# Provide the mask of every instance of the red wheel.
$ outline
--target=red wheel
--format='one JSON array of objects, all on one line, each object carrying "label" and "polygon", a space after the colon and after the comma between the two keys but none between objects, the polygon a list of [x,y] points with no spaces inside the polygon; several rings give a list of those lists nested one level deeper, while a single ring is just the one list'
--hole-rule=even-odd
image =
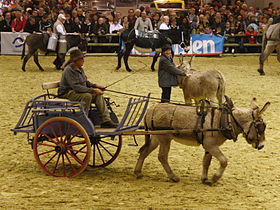
[{"label": "red wheel", "polygon": [[110,137],[94,137],[91,139],[93,155],[91,160],[90,161],[89,166],[94,167],[103,167],[107,166],[113,162],[117,157],[119,154],[121,150],[122,144],[122,136],[114,136]]},{"label": "red wheel", "polygon": [[66,117],[53,117],[42,124],[38,129],[35,134],[33,145],[34,156],[40,167],[50,175],[58,177],[73,177],[79,174],[84,171],[88,164],[90,157],[91,150],[91,146],[89,138],[87,133],[83,127],[76,121]]}]

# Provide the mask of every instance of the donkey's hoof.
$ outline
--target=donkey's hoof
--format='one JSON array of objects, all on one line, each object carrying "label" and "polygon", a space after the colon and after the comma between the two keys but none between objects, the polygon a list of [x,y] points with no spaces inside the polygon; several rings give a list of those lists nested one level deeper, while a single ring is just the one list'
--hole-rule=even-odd
[{"label": "donkey's hoof", "polygon": [[129,72],[132,72],[132,70],[130,69],[125,69]]},{"label": "donkey's hoof", "polygon": [[43,72],[44,70],[45,69],[41,69],[39,70]]},{"label": "donkey's hoof", "polygon": [[140,172],[136,172],[136,170],[134,173],[136,177],[136,179],[141,179],[143,176],[144,175]]},{"label": "donkey's hoof", "polygon": [[212,182],[207,178],[203,179],[202,178],[202,183],[209,186],[212,186]]},{"label": "donkey's hoof", "polygon": [[122,67],[120,66],[118,66],[114,69],[117,70],[118,70]]},{"label": "donkey's hoof", "polygon": [[176,176],[172,176],[174,177],[170,177],[170,181],[175,182],[176,183],[180,181],[180,180],[181,179]]},{"label": "donkey's hoof", "polygon": [[258,71],[260,75],[265,75],[265,71],[264,73],[263,69],[259,69],[256,71]]},{"label": "donkey's hoof", "polygon": [[26,70],[22,68],[22,71],[25,72],[26,72]]},{"label": "donkey's hoof", "polygon": [[217,182],[219,180],[220,176],[214,175],[212,178],[211,183],[213,184]]}]

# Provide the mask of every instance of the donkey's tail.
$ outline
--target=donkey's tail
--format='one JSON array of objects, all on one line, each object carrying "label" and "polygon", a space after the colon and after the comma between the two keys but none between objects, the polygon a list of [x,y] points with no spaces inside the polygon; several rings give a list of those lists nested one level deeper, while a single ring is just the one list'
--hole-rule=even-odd
[{"label": "donkey's tail", "polygon": [[[151,138],[150,134],[146,134],[145,137],[145,144],[140,148],[138,152],[140,153],[147,147],[151,144]],[[144,123],[145,131],[148,131],[148,127],[146,121],[146,119],[144,119]]]},{"label": "donkey's tail", "polygon": [[21,58],[21,61],[25,56],[25,42],[24,40],[23,46]]}]

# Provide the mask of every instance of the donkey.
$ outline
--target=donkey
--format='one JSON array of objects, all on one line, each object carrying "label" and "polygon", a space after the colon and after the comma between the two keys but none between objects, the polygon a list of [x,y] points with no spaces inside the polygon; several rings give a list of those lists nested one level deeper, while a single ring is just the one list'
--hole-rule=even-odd
[{"label": "donkey", "polygon": [[[266,125],[262,118],[263,112],[269,107],[270,103],[268,102],[260,109],[256,103],[256,99],[253,99],[251,103],[251,108],[234,108],[228,109],[230,113],[224,112],[219,108],[214,109],[209,113],[205,113],[204,132],[199,134],[203,134],[203,140],[202,145],[205,151],[203,159],[203,167],[201,179],[202,183],[207,185],[211,185],[217,182],[222,176],[227,166],[227,159],[226,157],[219,148],[227,139],[231,139],[227,134],[226,131],[230,131],[234,140],[237,140],[238,135],[242,133],[248,143],[252,145],[252,147],[259,150],[264,147]],[[148,109],[145,116],[145,121],[144,121],[146,130],[154,130],[153,132],[158,132],[157,135],[145,135],[145,143],[139,150],[140,155],[136,164],[134,172],[137,178],[142,178],[142,169],[145,158],[155,149],[160,145],[158,156],[159,160],[166,172],[170,180],[177,183],[180,179],[174,174],[168,163],[168,155],[172,139],[180,143],[193,146],[199,146],[197,135],[199,131],[197,129],[197,121],[198,117],[197,112],[197,107],[191,106],[186,106],[164,103],[160,103]],[[211,163],[212,155],[220,161],[220,167],[211,179],[208,179],[208,170]],[[223,129],[221,121],[222,121],[223,116],[228,117],[230,124],[235,125],[230,129]],[[154,131],[156,130],[164,130],[162,129],[177,130],[178,134],[159,135],[161,131]],[[180,129],[187,129],[191,132],[180,132]]]},{"label": "donkey", "polygon": [[[134,46],[138,51],[147,52],[151,52],[155,51],[155,53],[151,67],[151,71],[155,71],[155,64],[161,52],[161,48],[165,45],[167,44],[171,45],[172,43],[175,44],[178,42],[178,38],[173,38],[178,36],[171,36],[171,32],[164,32],[150,33],[146,33],[139,31],[132,29],[134,30],[126,30],[121,34],[121,38],[124,42],[124,49],[120,50],[118,54],[118,64],[116,68],[116,70],[120,69],[121,67],[121,62],[122,56],[124,59],[125,67],[128,72],[132,71],[129,66],[128,63],[128,58]],[[181,44],[185,45],[184,44],[183,41]]]},{"label": "donkey", "polygon": [[193,99],[197,105],[199,101],[203,99],[213,99],[216,97],[219,103],[222,104],[225,92],[225,80],[224,76],[220,71],[214,70],[201,71],[197,71],[191,68],[191,63],[194,57],[192,55],[190,61],[183,61],[183,58],[181,57],[179,66],[176,66],[180,69],[186,72],[188,76],[178,76],[179,83],[183,91],[185,102],[186,104],[190,104],[192,99]]},{"label": "donkey", "polygon": [[[25,73],[25,68],[26,64],[32,55],[33,57],[34,55],[34,61],[38,67],[40,71],[44,71],[44,70],[40,64],[38,58],[38,50],[48,53],[47,47],[49,36],[47,33],[38,34],[34,33],[27,36],[24,43],[23,42],[23,47],[21,59],[23,59],[22,69]],[[68,50],[73,47],[77,47],[83,51],[86,51],[87,45],[87,41],[84,36],[85,35],[68,35],[66,36],[67,44],[67,50]],[[59,54],[54,62],[56,69],[60,69],[65,59],[65,54]],[[25,53],[25,47],[26,43],[28,47],[28,52],[26,56]]]},{"label": "donkey", "polygon": [[263,39],[262,48],[262,52],[259,58],[259,67],[258,71],[260,74],[261,75],[265,75],[265,73],[263,69],[264,63],[265,61],[272,52],[276,49],[277,53],[277,58],[280,63],[280,23],[278,23],[276,24],[270,25],[265,33],[264,32]]}]

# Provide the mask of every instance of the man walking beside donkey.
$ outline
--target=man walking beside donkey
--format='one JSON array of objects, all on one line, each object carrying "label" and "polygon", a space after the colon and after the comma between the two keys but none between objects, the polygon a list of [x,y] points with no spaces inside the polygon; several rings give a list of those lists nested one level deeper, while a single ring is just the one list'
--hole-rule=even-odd
[{"label": "man walking beside donkey", "polygon": [[177,86],[179,85],[178,81],[177,76],[188,76],[185,72],[177,68],[176,67],[175,63],[173,61],[172,54],[172,50],[170,45],[164,45],[162,49],[162,53],[159,64],[158,77],[158,81],[159,85],[162,89],[161,102],[170,102],[171,92],[172,85],[173,86]]}]

